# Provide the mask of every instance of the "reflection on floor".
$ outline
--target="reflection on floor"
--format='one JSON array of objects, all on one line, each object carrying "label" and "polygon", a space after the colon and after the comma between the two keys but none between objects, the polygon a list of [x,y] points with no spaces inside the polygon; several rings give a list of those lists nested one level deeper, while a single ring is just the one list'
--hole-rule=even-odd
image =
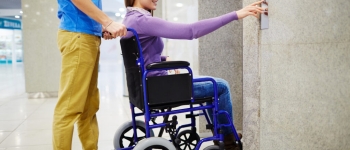
[{"label": "reflection on floor", "polygon": [[[0,150],[47,150],[52,149],[52,143],[51,139],[52,133],[52,124],[53,112],[57,99],[58,98],[38,99],[28,99],[25,92],[24,81],[23,64],[20,63],[15,66],[9,65],[0,65],[0,146]],[[99,80],[100,98],[100,109],[97,114],[98,118],[100,132],[99,141],[99,149],[104,150],[113,150],[113,140],[114,134],[118,127],[125,122],[130,120],[131,114],[130,116],[128,98],[123,97],[122,72],[122,66],[121,61],[112,63],[101,61],[100,66]],[[73,150],[82,150],[81,146],[76,130],[73,136]],[[186,123],[188,122],[183,115],[179,117],[179,124]],[[207,145],[212,143],[207,142],[201,147],[203,148]],[[143,118],[138,119],[143,120]]]}]

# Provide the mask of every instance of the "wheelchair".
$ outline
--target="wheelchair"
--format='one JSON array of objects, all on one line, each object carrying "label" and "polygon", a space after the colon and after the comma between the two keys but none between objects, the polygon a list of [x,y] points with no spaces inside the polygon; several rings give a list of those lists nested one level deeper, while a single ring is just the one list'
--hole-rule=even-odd
[{"label": "wheelchair", "polygon": [[[137,32],[131,28],[127,28],[128,32],[133,32],[133,37],[120,40],[121,47],[125,70],[128,89],[131,113],[131,121],[125,123],[116,131],[113,142],[115,150],[149,150],[153,149],[174,150],[199,150],[203,142],[216,140],[220,144],[207,146],[204,150],[224,150],[223,137],[220,128],[224,126],[229,126],[232,128],[238,147],[242,150],[242,144],[229,115],[226,111],[220,111],[218,108],[218,101],[217,86],[215,80],[207,77],[203,78],[193,78],[193,74],[188,62],[184,61],[171,61],[152,63],[144,68],[144,59],[142,53],[142,49]],[[203,82],[208,81],[212,82],[214,90],[214,97],[206,97],[194,100],[192,87],[194,82]],[[213,131],[213,136],[201,139],[196,131],[196,117],[203,115],[207,122],[206,128]],[[171,75],[147,77],[148,73],[159,70],[173,70],[176,69],[186,69],[189,73],[184,73]],[[178,122],[176,114],[186,113],[186,118],[190,119],[191,123],[178,126]],[[229,123],[227,124],[218,124],[217,119],[218,115],[225,115]],[[208,116],[207,109],[213,109],[212,121]],[[169,134],[170,139],[162,138],[164,131]],[[154,132],[156,128],[160,129],[157,138]],[[163,117],[163,121],[160,122],[155,119],[158,117]],[[143,121],[135,119],[140,116],[144,117]],[[142,112],[135,113],[137,108]],[[207,102],[207,106],[202,104]],[[185,108],[178,108],[180,106]]]}]

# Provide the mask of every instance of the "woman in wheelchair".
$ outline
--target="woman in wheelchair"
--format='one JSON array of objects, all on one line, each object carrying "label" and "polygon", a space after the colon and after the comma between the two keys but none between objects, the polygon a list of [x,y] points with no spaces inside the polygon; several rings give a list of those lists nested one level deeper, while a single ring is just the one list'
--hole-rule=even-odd
[{"label": "woman in wheelchair", "polygon": [[[262,12],[262,8],[257,6],[263,1],[256,2],[238,11],[231,12],[218,17],[203,20],[190,24],[184,24],[168,22],[159,18],[153,17],[151,12],[156,9],[157,1],[159,0],[125,0],[125,4],[127,8],[127,13],[123,22],[126,27],[135,29],[134,30],[138,33],[140,42],[142,47],[145,67],[152,63],[166,61],[166,56],[161,56],[164,46],[161,38],[180,39],[187,39],[189,40],[199,38],[210,33],[235,20],[241,19],[250,16],[258,17],[258,14]],[[220,110],[223,110],[228,112],[231,118],[233,118],[232,109],[232,104],[228,82],[219,78],[214,78],[217,83],[217,87],[219,102],[218,106]],[[211,97],[214,95],[213,84],[210,82],[196,82],[193,84],[194,96],[196,98]],[[222,132],[224,135],[224,144],[226,150],[231,150],[235,149],[235,138],[232,129],[229,127],[223,127]],[[167,71],[158,71],[150,72],[147,76],[160,76],[167,75]],[[226,123],[226,117],[219,115],[218,119],[219,123]],[[129,38],[133,36],[129,31],[124,38]],[[213,113],[209,110],[209,117]]]}]

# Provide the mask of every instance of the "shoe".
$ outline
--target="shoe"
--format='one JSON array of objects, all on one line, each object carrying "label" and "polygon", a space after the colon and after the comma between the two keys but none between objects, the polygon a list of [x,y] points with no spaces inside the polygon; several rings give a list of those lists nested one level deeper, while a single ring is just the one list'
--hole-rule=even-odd
[{"label": "shoe", "polygon": [[237,133],[239,138],[242,139],[242,134],[241,133]]},{"label": "shoe", "polygon": [[[239,146],[237,145],[235,141],[236,141],[235,137],[233,133],[229,134],[224,136],[224,140],[223,141],[225,150],[240,150]],[[242,138],[242,134],[240,133],[238,133],[238,135],[240,139]]]},{"label": "shoe", "polygon": [[[219,141],[217,140],[213,140],[214,145],[220,146],[219,145]],[[212,134],[214,135],[214,131],[215,130],[211,129]]]},{"label": "shoe", "polygon": [[[235,142],[236,141],[233,133],[232,133],[230,134],[229,134],[225,136],[224,137],[225,150],[230,150],[228,149],[226,149],[229,148],[230,148],[230,145],[235,145],[233,146],[238,147]],[[220,146],[219,145],[219,141],[217,140],[213,140],[214,145]],[[242,134],[240,133],[238,133],[238,136],[241,140],[242,138]],[[213,130],[211,130],[213,134],[214,136],[214,134]],[[228,147],[226,148],[226,144],[227,146]]]}]

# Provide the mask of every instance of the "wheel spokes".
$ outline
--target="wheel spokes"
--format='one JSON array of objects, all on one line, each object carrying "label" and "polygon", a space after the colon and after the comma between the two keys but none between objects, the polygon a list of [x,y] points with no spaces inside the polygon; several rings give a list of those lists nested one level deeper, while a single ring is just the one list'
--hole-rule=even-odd
[{"label": "wheel spokes", "polygon": [[[134,142],[135,134],[136,133],[133,133],[133,130],[132,133],[129,133],[132,129],[132,127],[128,128],[130,129],[125,130],[124,134],[122,135],[121,139],[124,139],[128,141],[129,142],[130,142],[128,146],[129,147],[133,146],[134,144],[135,146],[135,140]],[[143,140],[142,139],[146,138],[146,136],[145,129],[139,126],[136,127],[136,132],[139,133],[137,139],[136,137],[137,141]],[[132,134],[134,135],[132,137],[125,135],[128,134]],[[124,144],[128,145],[125,143],[121,145],[123,145],[123,147],[125,147]],[[144,136],[139,136],[142,135]],[[144,134],[141,134],[142,133]]]},{"label": "wheel spokes", "polygon": [[131,137],[123,136],[122,138],[127,140],[131,142],[133,142],[133,137]]},{"label": "wheel spokes", "polygon": [[182,135],[180,135],[179,141],[180,139],[180,144],[178,145],[182,148],[180,149],[187,150],[191,150],[195,148],[196,147],[196,143],[198,143],[198,140],[196,139],[190,140],[194,137],[191,137],[191,133],[186,133]]},{"label": "wheel spokes", "polygon": [[191,145],[195,147],[196,147],[196,144],[192,143],[189,144]]}]

